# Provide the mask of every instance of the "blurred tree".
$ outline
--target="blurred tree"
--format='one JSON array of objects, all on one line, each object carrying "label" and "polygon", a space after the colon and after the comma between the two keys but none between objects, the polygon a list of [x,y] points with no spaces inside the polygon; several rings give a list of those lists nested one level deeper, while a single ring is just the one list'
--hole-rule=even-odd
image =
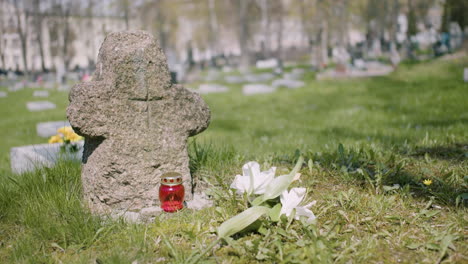
[{"label": "blurred tree", "polygon": [[5,51],[6,47],[4,45],[5,41],[4,36],[6,32],[6,25],[5,27],[6,16],[4,8],[5,0],[0,0],[0,60],[2,67],[0,68],[5,69],[6,69],[5,56]]},{"label": "blurred tree", "polygon": [[94,37],[95,37],[93,24],[94,16],[95,0],[88,0],[88,4],[85,10],[86,17],[87,17],[85,25],[86,29],[87,42],[89,46],[88,49],[89,51],[87,55],[88,59],[88,67],[89,67],[93,68],[95,63],[95,49],[96,51]]},{"label": "blurred tree", "polygon": [[15,9],[16,22],[16,26],[17,32],[19,36],[21,44],[22,57],[24,66],[24,72],[26,76],[29,74],[28,65],[28,57],[27,59],[28,51],[28,44],[27,39],[29,26],[30,10],[26,7],[25,3],[18,0],[14,0],[13,2]]},{"label": "blurred tree", "polygon": [[449,32],[449,26],[452,21],[458,23],[462,29],[468,27],[468,1],[458,0],[445,0],[443,8],[443,17],[442,32]]},{"label": "blurred tree", "polygon": [[73,27],[70,26],[70,19],[72,10],[78,10],[80,6],[78,2],[74,1],[58,0],[54,0],[52,3],[51,15],[48,19],[48,23],[51,55],[54,57],[58,57],[62,60],[66,70],[69,70],[71,60],[74,56],[76,52],[73,46],[73,43],[77,37]]},{"label": "blurred tree", "polygon": [[130,27],[129,26],[130,12],[132,8],[132,1],[128,0],[118,0],[117,4],[118,6],[118,10],[123,16],[123,20],[125,21],[126,29],[127,30],[129,30]]},{"label": "blurred tree", "polygon": [[47,70],[45,64],[44,50],[43,39],[43,28],[44,14],[42,10],[41,9],[40,1],[38,0],[33,0],[34,20],[35,31],[41,63],[41,69],[43,72]]},{"label": "blurred tree", "polygon": [[143,28],[153,33],[157,38],[162,49],[167,53],[170,46],[175,46],[175,38],[177,30],[179,16],[178,11],[180,11],[180,5],[185,3],[180,1],[158,0],[145,0],[140,7],[141,21]]},{"label": "blurred tree", "polygon": [[249,21],[248,10],[249,0],[235,0],[236,13],[238,17],[238,38],[240,50],[240,66],[239,64],[241,70],[246,70],[249,65],[249,51],[247,46],[248,42],[248,33],[249,35],[248,26]]}]

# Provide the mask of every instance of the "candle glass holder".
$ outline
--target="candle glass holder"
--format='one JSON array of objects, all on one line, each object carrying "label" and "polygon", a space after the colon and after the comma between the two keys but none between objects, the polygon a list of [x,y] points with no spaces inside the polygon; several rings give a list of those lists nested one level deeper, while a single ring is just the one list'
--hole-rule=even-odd
[{"label": "candle glass holder", "polygon": [[161,184],[159,190],[159,197],[162,209],[166,212],[175,212],[183,208],[184,197],[185,193],[184,187],[182,184],[182,175],[174,172],[164,174],[161,178]]}]

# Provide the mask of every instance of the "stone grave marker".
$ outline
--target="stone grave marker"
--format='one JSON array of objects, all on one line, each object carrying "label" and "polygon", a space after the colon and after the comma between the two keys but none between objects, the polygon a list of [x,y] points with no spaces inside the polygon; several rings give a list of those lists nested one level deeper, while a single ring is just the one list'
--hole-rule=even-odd
[{"label": "stone grave marker", "polygon": [[283,76],[284,79],[295,80],[300,80],[304,74],[305,72],[305,70],[301,68],[296,68],[291,71],[292,72],[286,73]]},{"label": "stone grave marker", "polygon": [[54,121],[52,122],[43,122],[39,123],[36,125],[36,129],[38,136],[46,138],[50,137],[57,134],[57,130],[62,127],[69,126],[70,126],[69,122],[67,121]]},{"label": "stone grave marker", "polygon": [[76,160],[80,160],[82,155],[83,149],[83,141],[74,143],[79,147],[79,152],[69,153],[61,153],[60,147],[61,145],[60,143],[48,144],[43,144],[24,146],[11,148],[10,153],[11,168],[14,173],[22,173],[32,171],[38,168],[45,167],[53,167],[60,158]]},{"label": "stone grave marker", "polygon": [[0,91],[0,98],[4,98],[7,97],[8,94],[6,93],[8,92]]},{"label": "stone grave marker", "polygon": [[266,82],[273,79],[275,76],[274,74],[270,73],[262,73],[258,74],[248,74],[244,76],[244,79],[248,82],[254,83],[261,82]]},{"label": "stone grave marker", "polygon": [[244,82],[245,80],[242,76],[232,75],[229,75],[225,76],[225,81],[228,83],[232,84],[236,84]]},{"label": "stone grave marker", "polygon": [[468,68],[464,68],[464,82],[468,82]]},{"label": "stone grave marker", "polygon": [[275,92],[276,88],[265,84],[245,84],[242,89],[242,93],[245,95],[264,94]]},{"label": "stone grave marker", "polygon": [[67,116],[75,132],[85,138],[82,171],[83,190],[85,201],[93,212],[100,213],[125,214],[123,213],[141,214],[159,205],[158,192],[161,175],[168,172],[177,172],[182,174],[186,200],[190,201],[192,197],[192,179],[190,174],[187,147],[187,138],[205,130],[209,124],[210,114],[208,107],[199,95],[191,92],[179,85],[172,83],[165,56],[155,40],[150,34],[142,31],[127,31],[108,34],[100,48],[96,70],[91,81],[73,86],[70,92],[70,104],[67,110]]},{"label": "stone grave marker", "polygon": [[301,81],[288,79],[278,79],[272,82],[272,86],[277,88],[281,87],[285,87],[290,89],[294,89],[302,87],[306,84],[305,83]]},{"label": "stone grave marker", "polygon": [[278,67],[279,64],[277,59],[273,58],[269,59],[263,60],[258,60],[256,63],[256,68],[261,69],[272,69]]},{"label": "stone grave marker", "polygon": [[12,87],[11,85],[8,89],[10,92],[14,92],[24,89],[25,86],[24,83],[20,82],[15,83]]},{"label": "stone grave marker", "polygon": [[36,97],[47,97],[49,96],[49,92],[47,91],[34,91],[33,96]]},{"label": "stone grave marker", "polygon": [[54,109],[56,108],[56,105],[54,103],[47,101],[36,101],[34,102],[27,102],[27,109],[31,112],[41,111],[45,110]]},{"label": "stone grave marker", "polygon": [[220,93],[228,92],[229,90],[229,88],[225,86],[217,84],[201,84],[200,86],[199,84],[199,88],[197,92],[201,94]]}]

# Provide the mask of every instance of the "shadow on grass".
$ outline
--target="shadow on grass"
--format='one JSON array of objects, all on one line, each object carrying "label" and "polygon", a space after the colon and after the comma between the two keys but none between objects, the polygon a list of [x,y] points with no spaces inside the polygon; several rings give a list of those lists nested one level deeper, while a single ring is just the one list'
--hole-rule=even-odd
[{"label": "shadow on grass", "polygon": [[428,155],[432,158],[440,159],[443,160],[464,161],[468,160],[468,143],[455,143],[453,144],[444,146],[422,147],[416,147],[414,151],[408,154],[409,156],[416,157],[423,157]]},{"label": "shadow on grass", "polygon": [[[306,158],[305,167],[310,166],[317,167],[324,171],[332,177],[340,177],[343,181],[354,183],[366,188],[370,188],[376,193],[384,193],[388,191],[401,190],[407,189],[416,197],[434,197],[440,202],[447,205],[456,206],[461,205],[466,206],[468,201],[465,198],[467,191],[466,179],[461,178],[456,172],[449,173],[442,177],[437,177],[431,171],[430,164],[421,169],[426,169],[430,172],[432,183],[427,187],[422,181],[426,179],[426,175],[423,175],[418,171],[422,168],[412,163],[405,158],[399,157],[391,152],[382,152],[369,147],[353,148],[346,148],[340,143],[338,148],[333,151],[320,153],[310,152],[302,154]],[[297,149],[294,154],[278,156],[274,158],[274,162],[291,165],[292,167],[302,153]],[[456,148],[455,153],[459,153],[466,150],[466,145],[461,144]],[[307,161],[311,160],[312,164]]]}]

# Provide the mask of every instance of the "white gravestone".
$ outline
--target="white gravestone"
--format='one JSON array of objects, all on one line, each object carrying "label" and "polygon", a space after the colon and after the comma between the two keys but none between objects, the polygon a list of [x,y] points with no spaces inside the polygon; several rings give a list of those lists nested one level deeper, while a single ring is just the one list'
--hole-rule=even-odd
[{"label": "white gravestone", "polygon": [[277,59],[271,58],[273,59],[261,60],[257,61],[256,63],[256,67],[259,69],[269,69],[273,68],[278,67],[278,63],[279,64]]},{"label": "white gravestone", "polygon": [[248,85],[244,85],[242,91],[244,95],[264,94],[271,93],[275,91],[276,89],[277,88],[268,85],[262,84],[246,84]]},{"label": "white gravestone", "polygon": [[234,84],[241,83],[245,81],[243,77],[242,76],[238,76],[228,75],[229,76],[225,76],[225,80],[227,83]]},{"label": "white gravestone", "polygon": [[18,91],[24,89],[24,84],[20,82],[17,83],[16,82],[14,86],[11,86],[7,89],[11,92],[13,92]]},{"label": "white gravestone", "polygon": [[32,112],[47,110],[56,108],[56,106],[54,103],[47,101],[36,101],[34,102],[27,102],[27,109]]},{"label": "white gravestone", "polygon": [[288,79],[279,79],[272,82],[272,86],[277,88],[280,87],[285,87],[290,89],[294,89],[302,87],[306,84],[305,83],[301,81]]},{"label": "white gravestone", "polygon": [[79,161],[81,159],[83,151],[83,140],[75,143],[79,148],[78,152],[70,153],[62,153],[60,147],[62,143],[30,145],[28,146],[17,147],[11,148],[10,152],[11,168],[14,173],[22,173],[32,171],[39,168],[46,167],[53,167],[59,159],[75,160]]},{"label": "white gravestone", "polygon": [[265,82],[271,80],[275,77],[275,75],[271,73],[262,73],[258,74],[249,74],[244,76],[244,79],[248,82],[256,83],[257,82]]},{"label": "white gravestone", "polygon": [[47,91],[34,91],[33,96],[36,97],[47,97],[49,96],[49,92]]},{"label": "white gravestone", "polygon": [[464,68],[464,82],[468,82],[468,68]]},{"label": "white gravestone", "polygon": [[201,94],[218,93],[222,93],[230,91],[228,87],[216,84],[201,84],[197,92]]},{"label": "white gravestone", "polygon": [[62,127],[70,126],[69,122],[67,121],[56,121],[52,122],[45,122],[39,123],[36,125],[36,129],[38,136],[46,138],[50,137],[57,134],[57,130]]},{"label": "white gravestone", "polygon": [[0,92],[0,98],[4,98],[7,97],[7,92],[1,91]]}]

